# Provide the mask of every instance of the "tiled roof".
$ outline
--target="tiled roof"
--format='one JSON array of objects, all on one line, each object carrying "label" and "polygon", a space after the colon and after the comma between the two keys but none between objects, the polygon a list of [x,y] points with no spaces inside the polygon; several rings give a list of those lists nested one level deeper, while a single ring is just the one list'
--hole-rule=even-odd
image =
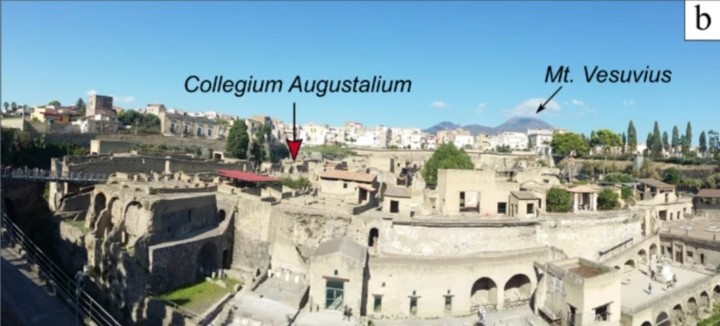
[{"label": "tiled roof", "polygon": [[227,177],[230,178],[242,181],[251,182],[279,182],[283,180],[276,178],[247,172],[234,170],[218,170],[217,172],[219,176]]},{"label": "tiled roof", "polygon": [[362,182],[369,183],[373,182],[375,180],[376,176],[372,174],[358,172],[354,172],[343,170],[329,170],[320,174],[320,177],[324,179],[336,179],[341,180]]},{"label": "tiled roof", "polygon": [[702,189],[697,193],[696,197],[711,198],[720,198],[720,189]]},{"label": "tiled roof", "polygon": [[664,189],[670,188],[674,188],[675,186],[653,179],[637,179],[638,182],[657,188],[666,188]]},{"label": "tiled roof", "polygon": [[391,187],[388,187],[384,194],[384,196],[395,197],[405,198],[409,198],[411,197],[410,192],[408,188],[389,186]]},{"label": "tiled roof", "polygon": [[536,200],[540,198],[532,192],[528,191],[512,191],[511,194],[515,197],[522,200]]},{"label": "tiled roof", "polygon": [[339,253],[349,258],[358,260],[359,261],[364,261],[366,253],[366,248],[353,241],[347,238],[337,238],[321,243],[318,247],[313,254],[313,256],[319,256],[331,254]]}]

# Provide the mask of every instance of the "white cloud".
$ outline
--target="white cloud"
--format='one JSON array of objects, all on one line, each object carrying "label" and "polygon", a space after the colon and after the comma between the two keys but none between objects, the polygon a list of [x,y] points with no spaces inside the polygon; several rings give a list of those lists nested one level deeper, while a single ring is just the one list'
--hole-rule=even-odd
[{"label": "white cloud", "polygon": [[439,109],[443,109],[447,107],[446,103],[442,101],[435,101],[431,104],[433,108]]},{"label": "white cloud", "polygon": [[583,101],[575,99],[572,99],[571,101],[573,105],[582,107],[583,105],[584,107],[585,103]]},{"label": "white cloud", "polygon": [[[513,117],[522,116],[528,116],[535,115],[538,108],[540,104],[544,103],[546,99],[542,98],[531,98],[517,105],[512,109],[507,111],[508,115]],[[561,108],[560,104],[553,100],[545,106],[545,111],[559,111]]]},{"label": "white cloud", "polygon": [[486,103],[480,103],[475,107],[474,111],[478,114],[482,114],[486,106]]},{"label": "white cloud", "polygon": [[625,99],[623,100],[623,104],[625,107],[629,107],[632,106],[636,104],[635,100],[629,99]]},{"label": "white cloud", "polygon": [[90,96],[98,94],[97,93],[97,91],[93,89],[91,89],[86,92],[86,96]]}]

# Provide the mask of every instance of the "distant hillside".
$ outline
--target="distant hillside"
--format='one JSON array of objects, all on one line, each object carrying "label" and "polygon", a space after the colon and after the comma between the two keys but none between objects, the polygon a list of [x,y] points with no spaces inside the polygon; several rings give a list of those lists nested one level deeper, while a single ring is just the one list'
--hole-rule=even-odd
[{"label": "distant hillside", "polygon": [[424,130],[426,132],[434,134],[441,130],[463,128],[461,129],[469,130],[473,135],[484,134],[496,134],[507,131],[518,132],[525,132],[529,129],[553,129],[553,126],[542,120],[537,118],[527,117],[514,117],[500,125],[495,127],[489,127],[481,125],[471,124],[472,125],[461,126],[448,121],[444,121]]},{"label": "distant hillside", "polygon": [[449,129],[456,129],[461,128],[461,126],[448,121],[443,121],[429,128],[424,130],[426,132],[435,134],[437,131]]}]

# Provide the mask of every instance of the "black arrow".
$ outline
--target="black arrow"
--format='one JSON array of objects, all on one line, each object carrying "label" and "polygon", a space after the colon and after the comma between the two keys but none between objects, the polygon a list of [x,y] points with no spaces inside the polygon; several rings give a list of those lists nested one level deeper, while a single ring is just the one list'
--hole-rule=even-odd
[{"label": "black arrow", "polygon": [[550,102],[555,95],[562,89],[562,86],[560,86],[545,102],[540,104],[536,112],[537,113],[538,113],[544,110],[546,105]]}]

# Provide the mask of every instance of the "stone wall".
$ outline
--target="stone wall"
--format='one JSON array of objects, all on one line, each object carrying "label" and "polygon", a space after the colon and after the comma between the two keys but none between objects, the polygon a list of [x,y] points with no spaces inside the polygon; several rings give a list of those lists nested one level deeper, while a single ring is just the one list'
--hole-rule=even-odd
[{"label": "stone wall", "polygon": [[271,215],[273,211],[272,204],[249,198],[241,198],[219,194],[220,201],[224,207],[229,206],[231,201],[235,212],[234,225],[233,252],[232,267],[236,269],[252,271],[254,275],[258,267],[263,272],[267,269],[270,259],[269,245],[270,245],[270,233]]},{"label": "stone wall", "polygon": [[198,147],[221,151],[225,151],[225,141],[219,140],[197,138],[167,137],[159,135],[126,135],[112,134],[110,135],[97,135],[94,139],[110,141],[123,142],[132,144],[163,145],[170,147],[178,146],[179,147]]},{"label": "stone wall", "polygon": [[580,215],[567,214],[566,218],[542,221],[542,227],[538,228],[537,241],[557,248],[564,251],[571,257],[580,257],[592,260],[598,260],[600,250],[605,250],[610,245],[618,243],[631,238],[638,238],[642,236],[641,224],[642,220],[634,216],[632,212],[624,211],[607,213],[606,218],[601,214],[597,216],[584,218]]},{"label": "stone wall", "polygon": [[223,234],[218,236],[166,243],[149,247],[150,271],[150,291],[157,293],[164,293],[180,287],[192,284],[200,280],[204,279],[201,275],[199,269],[202,260],[207,259],[211,260],[217,269],[221,268],[223,250],[226,249]]},{"label": "stone wall", "polygon": [[[449,314],[456,316],[466,316],[474,313],[473,307],[480,305],[485,306],[490,310],[501,310],[520,304],[527,304],[536,288],[537,278],[533,265],[533,261],[544,262],[566,257],[548,248],[533,248],[516,251],[488,252],[476,255],[451,258],[433,257],[429,258],[389,257],[370,257],[370,275],[368,283],[368,314],[378,317],[395,318],[410,318],[409,296],[417,296],[417,317],[427,318],[445,316],[445,296],[452,296]],[[374,296],[382,296],[382,306],[379,311],[374,311]]]},{"label": "stone wall", "polygon": [[440,225],[436,227],[430,227],[411,225],[396,225],[391,228],[380,229],[378,240],[380,251],[390,254],[395,254],[421,256],[460,256],[485,251],[514,250],[537,246],[535,226],[508,226],[504,227],[482,226],[460,227],[444,227]]}]

